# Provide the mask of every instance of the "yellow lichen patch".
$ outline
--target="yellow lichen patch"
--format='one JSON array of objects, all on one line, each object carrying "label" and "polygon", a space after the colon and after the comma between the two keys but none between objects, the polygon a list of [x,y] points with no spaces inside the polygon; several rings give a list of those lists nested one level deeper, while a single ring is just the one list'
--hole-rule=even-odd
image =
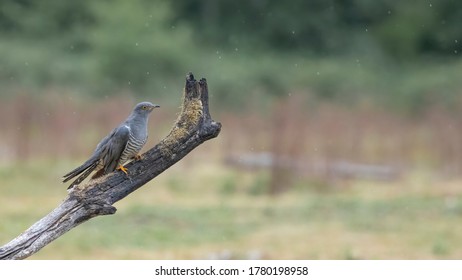
[{"label": "yellow lichen patch", "polygon": [[106,178],[112,174],[113,173],[110,173],[97,178],[88,180],[81,183],[73,188],[74,194],[75,195],[79,197],[81,197],[83,192],[87,190],[87,189],[90,185],[92,186],[99,185],[106,180]]},{"label": "yellow lichen patch", "polygon": [[[105,181],[108,176],[112,174],[113,173],[109,173],[109,174],[104,175],[100,177],[93,179],[91,179],[91,183],[97,185],[98,185]],[[117,170],[116,172],[118,172]],[[89,182],[90,184],[90,181]]]},{"label": "yellow lichen patch", "polygon": [[167,137],[161,141],[160,150],[163,156],[171,156],[174,154],[172,148],[182,139],[186,137],[196,128],[199,123],[201,119],[202,113],[202,101],[198,98],[194,98],[189,100],[185,100],[180,114],[172,129]]}]

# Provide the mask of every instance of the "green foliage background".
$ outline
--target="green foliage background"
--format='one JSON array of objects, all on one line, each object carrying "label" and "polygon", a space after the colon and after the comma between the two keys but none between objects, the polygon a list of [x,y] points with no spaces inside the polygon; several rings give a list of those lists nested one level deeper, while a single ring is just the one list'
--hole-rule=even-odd
[{"label": "green foliage background", "polygon": [[460,94],[462,23],[462,5],[460,1],[336,0],[285,1],[265,0],[243,1],[222,1],[200,0],[184,1],[110,0],[101,1],[17,0],[0,0],[0,80],[3,95],[11,94],[17,87],[31,89],[37,92],[48,87],[62,87],[93,96],[106,96],[128,91],[138,95],[155,95],[168,101],[171,94],[179,92],[184,73],[191,71],[208,78],[218,98],[213,100],[225,107],[236,108],[257,103],[262,104],[276,96],[284,96],[295,90],[309,89],[316,98],[356,104],[366,101],[409,112],[419,111],[435,103],[450,108],[460,108]]},{"label": "green foliage background", "polygon": [[[151,118],[149,140],[144,149],[152,147],[167,134],[176,115],[185,75],[189,71],[208,80],[212,117],[223,124],[221,135],[200,148],[117,206],[118,215],[89,221],[51,244],[33,257],[40,259],[202,259],[206,258],[321,259],[461,259],[462,227],[462,161],[462,2],[454,0],[294,0],[290,1],[260,0],[215,1],[211,0],[76,0],[0,0],[0,218],[0,244],[6,243],[55,207],[66,194],[66,185],[61,184],[60,177],[84,161],[101,138],[121,121],[137,101],[148,100],[163,105]],[[370,169],[378,166],[395,172],[385,178],[373,179]],[[247,166],[244,158],[266,159],[260,168]],[[280,191],[277,196],[266,195]]]}]

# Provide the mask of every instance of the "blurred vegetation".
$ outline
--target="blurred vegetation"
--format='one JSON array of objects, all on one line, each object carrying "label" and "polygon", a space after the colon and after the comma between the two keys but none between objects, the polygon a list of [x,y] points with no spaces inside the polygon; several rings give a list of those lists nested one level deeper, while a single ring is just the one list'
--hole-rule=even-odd
[{"label": "blurred vegetation", "polygon": [[2,94],[9,94],[19,87],[37,92],[50,87],[68,88],[94,96],[107,96],[127,91],[139,95],[154,94],[168,101],[171,94],[180,91],[184,73],[191,71],[208,78],[220,104],[237,108],[258,103],[265,107],[265,101],[278,96],[285,96],[295,90],[310,88],[316,98],[356,104],[365,100],[409,112],[419,111],[435,103],[450,108],[459,108],[462,67],[460,58],[462,35],[462,4],[456,0],[424,1],[383,0],[379,1],[343,0],[277,1],[273,0],[235,1],[212,1],[208,0],[174,1],[121,0],[91,1],[85,0],[69,3],[56,0],[0,0],[0,50],[4,54],[0,58],[0,78]]},{"label": "blurred vegetation", "polygon": [[[118,203],[119,212],[116,216],[92,220],[67,234],[37,254],[34,258],[164,258],[226,258],[299,259],[462,258],[462,251],[455,249],[461,241],[462,107],[462,28],[462,1],[337,0],[279,1],[274,0],[226,1],[198,0],[67,1],[49,0],[0,0],[0,158],[1,204],[0,243],[6,242],[55,207],[66,193],[58,178],[85,159],[99,140],[122,120],[136,100],[147,99],[163,105],[150,122],[150,138],[145,148],[153,147],[169,130],[176,115],[185,74],[190,71],[208,79],[214,118],[223,123],[223,130],[218,138],[201,147],[129,198]],[[363,167],[385,167],[396,172],[386,178],[371,178]],[[362,172],[346,173],[339,168],[362,167]],[[245,158],[259,161],[260,165],[245,164]]]},{"label": "blurred vegetation", "polygon": [[[308,185],[302,189],[293,189],[275,198],[255,191],[261,180],[269,175],[267,171],[251,172],[240,172],[206,161],[195,160],[195,165],[182,162],[126,199],[117,203],[118,214],[90,220],[64,235],[34,255],[31,259],[207,259],[211,258],[256,259],[461,259],[462,252],[457,245],[462,241],[462,225],[459,221],[462,214],[462,197],[458,194],[461,181],[441,182],[432,181],[427,173],[415,173],[398,182],[375,182],[356,180],[346,187],[320,191],[316,186]],[[65,190],[56,186],[56,177],[79,162],[63,162],[53,169],[48,161],[33,161],[16,167],[11,167],[0,172],[0,178],[7,187],[2,189],[0,214],[2,218],[0,225],[0,244],[4,244],[47,213],[61,201]],[[175,177],[186,188],[178,189],[169,187]],[[240,182],[230,189],[233,180]]]}]

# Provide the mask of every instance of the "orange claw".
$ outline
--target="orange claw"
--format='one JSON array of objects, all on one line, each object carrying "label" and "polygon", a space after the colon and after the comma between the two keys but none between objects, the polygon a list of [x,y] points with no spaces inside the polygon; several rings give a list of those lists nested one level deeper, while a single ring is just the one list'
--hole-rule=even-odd
[{"label": "orange claw", "polygon": [[128,175],[128,171],[123,165],[119,165],[119,167],[117,167],[117,170],[121,170],[122,171],[127,175]]}]

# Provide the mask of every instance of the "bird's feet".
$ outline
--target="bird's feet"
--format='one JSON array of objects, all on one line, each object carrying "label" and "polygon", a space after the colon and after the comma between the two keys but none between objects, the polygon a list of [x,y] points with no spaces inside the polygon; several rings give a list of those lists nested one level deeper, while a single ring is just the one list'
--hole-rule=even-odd
[{"label": "bird's feet", "polygon": [[128,171],[123,165],[119,165],[119,167],[117,167],[117,170],[121,170],[123,172],[128,176]]},{"label": "bird's feet", "polygon": [[142,158],[140,154],[137,153],[134,158],[136,160],[141,160],[141,158]]}]

